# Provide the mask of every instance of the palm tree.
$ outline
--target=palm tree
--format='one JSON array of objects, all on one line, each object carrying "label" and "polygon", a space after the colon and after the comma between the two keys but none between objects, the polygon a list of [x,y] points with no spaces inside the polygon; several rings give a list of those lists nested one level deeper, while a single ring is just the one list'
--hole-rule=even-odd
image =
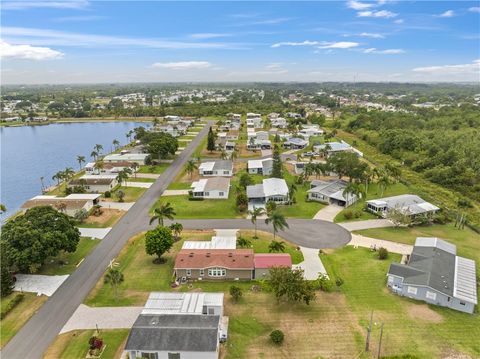
[{"label": "palm tree", "polygon": [[7,210],[6,206],[4,204],[0,203],[0,214],[2,214],[6,212]]},{"label": "palm tree", "polygon": [[251,221],[254,225],[255,229],[254,239],[258,238],[257,233],[257,218],[262,215],[265,214],[265,209],[260,207],[255,207],[254,205],[253,210],[249,211],[248,212],[248,213],[251,217]]},{"label": "palm tree", "polygon": [[194,171],[198,169],[198,167],[194,161],[194,160],[191,159],[186,163],[185,170],[189,175],[190,173],[190,178],[194,177],[193,176]]},{"label": "palm tree", "polygon": [[60,181],[63,179],[64,175],[65,174],[61,171],[58,171],[57,173],[52,176],[52,180],[56,180],[57,182],[57,186],[61,185],[60,184]]},{"label": "palm tree", "polygon": [[173,223],[170,225],[170,229],[171,229],[174,235],[176,241],[178,241],[180,239],[180,235],[183,229],[183,225],[182,224],[177,222],[178,223]]},{"label": "palm tree", "polygon": [[137,171],[139,167],[139,164],[137,162],[133,162],[131,165],[131,167],[130,167],[134,174],[135,178],[136,178]]},{"label": "palm tree", "polygon": [[75,172],[72,168],[68,167],[63,171],[63,178],[67,181],[72,178],[75,174]]},{"label": "palm tree", "polygon": [[346,201],[346,206],[350,205],[349,204],[350,199],[350,195],[356,196],[358,198],[363,197],[365,196],[365,192],[364,190],[359,183],[349,182],[344,189],[342,195],[345,197]]},{"label": "palm tree", "polygon": [[126,187],[127,185],[127,180],[130,176],[132,173],[132,172],[131,168],[126,167],[124,168],[123,168],[121,172],[123,173],[123,177],[125,184]]},{"label": "palm tree", "polygon": [[123,171],[118,172],[117,176],[116,177],[117,182],[121,185],[122,183],[128,179],[128,174],[122,170]]},{"label": "palm tree", "polygon": [[230,155],[230,157],[231,161],[235,161],[238,157],[238,151],[236,148]]},{"label": "palm tree", "polygon": [[222,150],[221,153],[220,157],[222,160],[226,160],[228,157],[228,155],[226,151],[224,150]]},{"label": "palm tree", "polygon": [[246,248],[251,246],[251,242],[247,239],[243,237],[239,237],[236,242],[237,246],[241,248]]},{"label": "palm tree", "polygon": [[288,192],[289,190],[289,199],[290,203],[292,203],[294,198],[295,192],[297,191],[297,187],[294,182],[289,185]]},{"label": "palm tree", "polygon": [[114,292],[115,300],[117,300],[118,296],[118,287],[124,280],[124,278],[123,273],[116,269],[111,268],[108,271],[105,275],[104,279],[104,283],[110,284],[112,287]]},{"label": "palm tree", "polygon": [[98,161],[94,164],[94,169],[96,169],[98,173],[99,175],[102,169],[103,169],[105,164],[104,163],[104,162],[100,160]]},{"label": "palm tree", "polygon": [[159,224],[159,225],[163,226],[164,224],[164,217],[173,220],[173,219],[176,214],[175,210],[173,208],[169,202],[165,203],[163,203],[158,207],[154,209],[154,215],[150,218],[150,222],[148,223],[152,224],[155,220],[158,220]]},{"label": "palm tree", "polygon": [[285,243],[282,241],[277,241],[273,240],[269,245],[269,251],[270,253],[275,252],[284,252],[285,250]]},{"label": "palm tree", "polygon": [[79,164],[79,170],[81,170],[82,164],[83,163],[87,162],[86,161],[85,156],[78,155],[77,157],[77,161]]},{"label": "palm tree", "polygon": [[369,167],[368,166],[364,172],[363,177],[363,178],[365,181],[365,194],[369,193],[368,192],[368,188],[369,184],[373,179],[374,174],[371,168]]},{"label": "palm tree", "polygon": [[383,174],[378,180],[377,183],[381,191],[381,192],[380,196],[382,197],[384,193],[384,192],[389,185],[391,185],[391,182],[389,177],[387,174]]},{"label": "palm tree", "polygon": [[117,149],[120,144],[120,142],[116,139],[114,139],[112,143],[114,147],[115,150],[117,150]]},{"label": "palm tree", "polygon": [[94,147],[95,151],[99,153],[100,154],[103,149],[103,146],[100,144],[96,144]]},{"label": "palm tree", "polygon": [[285,218],[281,213],[276,210],[275,210],[271,212],[265,220],[266,225],[267,224],[272,223],[273,229],[274,241],[278,230],[284,230],[284,229],[289,227],[287,222]]},{"label": "palm tree", "polygon": [[98,152],[94,151],[92,151],[90,155],[93,159],[95,162],[98,155],[99,155]]},{"label": "palm tree", "polygon": [[124,201],[125,193],[125,192],[121,190],[117,190],[119,191],[116,191],[116,195],[119,201],[119,202],[123,202]]}]

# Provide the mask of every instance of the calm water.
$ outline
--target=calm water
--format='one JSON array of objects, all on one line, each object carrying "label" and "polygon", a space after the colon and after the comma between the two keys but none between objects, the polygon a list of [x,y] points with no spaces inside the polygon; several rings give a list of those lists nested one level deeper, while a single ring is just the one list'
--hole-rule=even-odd
[{"label": "calm water", "polygon": [[1,217],[4,218],[16,212],[25,201],[36,195],[41,194],[41,177],[44,177],[45,187],[54,184],[52,177],[55,173],[68,167],[78,170],[80,166],[76,160],[78,154],[86,157],[87,162],[91,160],[90,155],[95,144],[101,144],[104,149],[102,153],[109,153],[112,149],[112,142],[115,138],[122,144],[126,144],[127,140],[125,134],[130,130],[139,126],[147,127],[147,123],[123,122],[96,122],[94,123],[82,123],[54,124],[43,126],[9,127],[0,127],[1,151],[1,186],[0,197],[1,203],[6,205],[8,212]]}]

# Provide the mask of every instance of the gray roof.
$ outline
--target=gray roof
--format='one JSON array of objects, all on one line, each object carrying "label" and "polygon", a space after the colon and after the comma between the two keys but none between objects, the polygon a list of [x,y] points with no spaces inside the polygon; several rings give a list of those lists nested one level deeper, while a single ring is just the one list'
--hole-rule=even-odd
[{"label": "gray roof", "polygon": [[220,316],[214,315],[196,315],[168,314],[166,315],[139,315],[131,330],[126,343],[125,350],[166,351],[212,352],[217,351],[218,337],[218,331]]},{"label": "gray roof", "polygon": [[228,160],[218,160],[220,161],[215,161],[214,164],[213,169],[216,170],[231,170],[233,166],[233,165],[232,161]]},{"label": "gray roof", "polygon": [[250,198],[260,198],[265,197],[264,189],[263,184],[257,184],[255,185],[251,185],[247,186],[246,191],[247,189],[247,197]]},{"label": "gray roof", "polygon": [[416,195],[408,194],[404,194],[402,195],[370,200],[366,202],[378,206],[385,206],[389,209],[397,209],[408,213],[414,215],[438,210],[439,208],[432,204],[424,200],[420,197]]}]

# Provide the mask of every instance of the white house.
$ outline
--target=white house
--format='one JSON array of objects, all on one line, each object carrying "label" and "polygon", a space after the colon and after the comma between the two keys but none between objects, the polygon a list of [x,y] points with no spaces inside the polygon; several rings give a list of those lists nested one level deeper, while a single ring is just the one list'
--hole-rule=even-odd
[{"label": "white house", "polygon": [[271,126],[275,128],[286,128],[287,126],[287,121],[285,118],[279,117],[277,118],[275,118],[271,119]]},{"label": "white house", "polygon": [[312,136],[319,136],[323,134],[325,132],[321,129],[320,129],[318,125],[303,125],[301,130],[298,133],[303,136],[307,138],[311,137]]},{"label": "white house", "polygon": [[129,168],[134,173],[134,169],[131,162],[125,161],[120,161],[118,162],[111,162],[103,163],[103,168],[99,169],[95,168],[95,162],[90,162],[86,164],[84,168],[86,174],[90,175],[101,174],[116,174],[120,172],[126,168]]},{"label": "white house", "polygon": [[214,199],[228,199],[230,186],[230,179],[223,177],[213,177],[206,179],[201,179],[198,181],[192,183],[190,192],[193,198]]},{"label": "white house", "polygon": [[140,165],[144,165],[145,164],[145,160],[148,156],[148,154],[144,153],[123,153],[119,154],[111,154],[104,157],[103,160],[105,162],[113,162],[126,161],[132,163],[136,162]]},{"label": "white house", "polygon": [[420,196],[409,194],[402,195],[370,200],[366,201],[368,210],[374,213],[381,215],[382,217],[386,217],[389,211],[394,210],[398,210],[405,214],[413,217],[421,215],[426,215],[436,213],[440,208],[424,200]]},{"label": "white house", "polygon": [[233,162],[228,160],[220,160],[222,161],[216,161],[204,162],[198,167],[200,176],[214,176],[231,177],[233,174]]},{"label": "white house", "polygon": [[348,184],[348,182],[341,180],[325,181],[319,180],[315,180],[311,182],[311,188],[307,191],[308,199],[312,201],[315,201],[328,204],[335,204],[341,206],[347,207],[354,203],[358,200],[357,196],[353,194],[344,194],[344,190]]},{"label": "white house", "polygon": [[273,162],[272,158],[264,158],[266,159],[254,160],[248,160],[247,165],[248,173],[251,174],[258,174],[262,175],[267,176],[271,175],[273,166]]},{"label": "white house", "polygon": [[250,118],[247,118],[246,121],[247,128],[262,128],[263,126],[263,121],[261,117],[254,117]]},{"label": "white house", "polygon": [[21,206],[21,210],[25,211],[31,208],[39,206],[50,206],[70,216],[74,216],[77,211],[82,210],[86,210],[87,212],[95,205],[99,203],[100,194],[72,194],[65,197],[60,197],[49,195],[42,195],[36,196],[26,202]]},{"label": "white house", "polygon": [[92,193],[102,193],[113,190],[118,184],[115,174],[101,174],[99,175],[85,175],[77,179],[73,179],[68,182],[67,187],[72,188],[78,186],[84,187],[87,192]]},{"label": "white house", "polygon": [[272,201],[278,204],[283,204],[288,203],[289,199],[289,190],[286,182],[284,179],[274,178],[269,178],[263,180],[262,184],[247,186],[247,196],[249,200],[249,208],[254,207],[263,207],[268,201]]},{"label": "white house", "polygon": [[358,157],[363,157],[363,153],[353,147],[347,143],[342,140],[341,142],[329,142],[324,144],[313,146],[315,152],[319,153],[326,149],[327,153],[327,156],[330,156],[336,153],[344,152],[348,152],[355,153]]},{"label": "white house", "polygon": [[303,149],[307,147],[309,143],[310,142],[301,138],[296,137],[292,137],[283,143],[283,147],[285,148],[294,149]]}]

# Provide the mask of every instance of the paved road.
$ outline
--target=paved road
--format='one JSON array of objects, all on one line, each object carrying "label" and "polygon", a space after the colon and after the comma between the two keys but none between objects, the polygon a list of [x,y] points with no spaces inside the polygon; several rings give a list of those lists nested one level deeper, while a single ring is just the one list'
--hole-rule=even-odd
[{"label": "paved road", "polygon": [[103,274],[111,259],[115,258],[131,236],[142,230],[145,226],[149,216],[148,212],[163,192],[173,180],[208,132],[211,122],[209,122],[200,133],[173,162],[158,179],[120,220],[82,264],[62,285],[4,348],[1,353],[1,357],[7,359],[29,359],[42,358],[43,354],[62,328]]}]

